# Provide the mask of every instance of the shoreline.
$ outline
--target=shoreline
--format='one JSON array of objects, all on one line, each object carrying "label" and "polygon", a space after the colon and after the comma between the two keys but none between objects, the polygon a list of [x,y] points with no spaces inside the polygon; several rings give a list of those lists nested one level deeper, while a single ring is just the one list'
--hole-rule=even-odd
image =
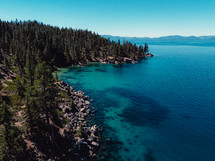
[{"label": "shoreline", "polygon": [[139,63],[140,60],[147,59],[155,56],[151,53],[146,53],[144,57],[140,57],[134,60],[130,59],[132,58],[125,57],[121,57],[116,59],[117,60],[112,60],[111,58],[105,59],[100,58],[92,59],[92,61],[89,61],[85,63],[80,62],[76,64],[71,64],[70,66],[62,67],[54,67],[54,74],[57,70],[58,71],[62,68],[66,68],[71,66],[76,67],[84,67],[88,65],[86,64],[94,63],[109,64],[121,65],[122,64],[134,64]]},{"label": "shoreline", "polygon": [[[133,64],[138,63],[139,60],[150,58],[154,56],[153,54],[149,53],[145,53],[145,55],[140,57],[136,57],[135,59],[131,59],[130,57],[119,57],[115,58],[111,56],[107,57],[106,59],[102,58],[97,58],[91,59],[93,60],[87,63],[95,63],[110,64],[120,64],[129,63],[127,64],[131,63]],[[81,66],[85,66],[84,65],[79,62],[80,67]]]},{"label": "shoreline", "polygon": [[62,135],[66,135],[66,133],[70,133],[72,134],[74,138],[73,137],[74,146],[71,148],[67,150],[77,158],[75,159],[82,160],[86,160],[84,159],[90,160],[95,159],[97,153],[96,153],[99,148],[100,144],[100,136],[99,134],[101,130],[95,123],[93,126],[88,126],[88,118],[92,113],[90,109],[91,104],[89,100],[89,96],[84,94],[84,92],[80,91],[75,91],[73,87],[66,83],[62,81],[58,82],[55,83],[59,86],[60,90],[67,92],[70,97],[70,101],[66,101],[64,100],[61,104],[60,102],[59,107],[63,113],[63,117],[68,120],[68,122],[65,126],[63,132],[62,130]]},{"label": "shoreline", "polygon": [[[74,88],[67,83],[61,80],[55,83],[60,87],[60,90],[67,92],[70,97],[70,100],[59,104],[59,107],[64,114],[64,118],[70,120],[65,126],[65,132],[69,132],[73,134],[74,138],[74,144],[73,148],[68,149],[68,151],[74,154],[78,157],[75,159],[81,159],[94,160],[98,154],[98,150],[102,147],[100,145],[101,143],[102,138],[101,137],[101,133],[102,129],[95,124],[92,126],[88,126],[88,122],[92,122],[91,121],[87,119],[92,116],[92,111],[90,110],[92,99],[89,100],[89,96],[85,95],[83,91],[75,91]],[[110,64],[114,64],[118,65],[123,64],[134,64],[139,62],[140,61],[138,60],[146,59],[154,56],[150,53],[145,57],[133,62],[128,61],[130,62],[123,61],[119,63],[115,61],[113,62],[105,61],[101,58],[100,61],[92,61],[85,64],[84,65],[80,63],[77,65],[72,65],[75,67],[86,67],[87,65],[88,64],[93,63]],[[83,130],[82,133],[84,133],[84,137],[77,136],[77,132],[81,130],[79,129]],[[53,73],[56,73],[62,68],[57,68],[57,70]],[[74,106],[75,107],[71,107],[71,102]]]}]

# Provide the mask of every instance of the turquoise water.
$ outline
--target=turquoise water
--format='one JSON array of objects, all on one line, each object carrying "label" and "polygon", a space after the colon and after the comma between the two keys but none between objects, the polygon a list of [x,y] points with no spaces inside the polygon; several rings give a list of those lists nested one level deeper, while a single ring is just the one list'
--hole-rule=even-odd
[{"label": "turquoise water", "polygon": [[137,64],[125,64],[121,65],[101,64],[91,64],[87,67],[65,68],[58,73],[61,80],[63,80],[74,86],[76,90],[84,90],[93,100],[93,107],[95,107],[95,116],[92,123],[96,122],[104,129],[102,134],[103,138],[102,143],[98,158],[105,160],[109,160],[172,161],[211,161],[215,160],[215,64],[215,47],[181,46],[150,45],[150,50],[156,56],[150,59],[144,60]]}]

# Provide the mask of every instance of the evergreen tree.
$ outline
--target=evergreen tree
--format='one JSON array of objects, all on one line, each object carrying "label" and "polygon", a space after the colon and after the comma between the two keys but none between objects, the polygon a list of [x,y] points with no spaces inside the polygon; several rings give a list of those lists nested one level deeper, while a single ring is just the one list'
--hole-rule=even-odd
[{"label": "evergreen tree", "polygon": [[34,64],[32,55],[30,51],[29,46],[28,47],[26,56],[26,60],[25,75],[26,79],[30,81],[29,82],[31,86],[33,85],[34,77]]},{"label": "evergreen tree", "polygon": [[45,114],[47,124],[51,123],[50,122],[50,118],[56,114],[57,103],[56,98],[57,93],[56,89],[54,85],[54,79],[52,75],[51,71],[48,65],[45,62],[41,62],[43,63],[37,65],[36,72],[36,78],[35,85],[37,89],[38,97],[39,102],[40,100],[40,105],[42,113]]},{"label": "evergreen tree", "polygon": [[20,140],[20,131],[14,126],[14,122],[12,118],[12,114],[10,110],[9,111],[9,106],[7,105],[5,101],[2,100],[2,97],[0,100],[1,101],[0,114],[0,123],[2,127],[0,133],[0,160],[6,160],[4,161],[14,160],[19,154],[22,150],[22,146]]},{"label": "evergreen tree", "polygon": [[1,80],[0,83],[0,92],[3,87]]},{"label": "evergreen tree", "polygon": [[4,57],[4,62],[3,62],[6,68],[9,69],[10,68],[10,64],[7,57]]},{"label": "evergreen tree", "polygon": [[16,90],[18,95],[22,97],[23,99],[25,95],[24,96],[25,91],[23,79],[19,76],[17,76],[14,81]]},{"label": "evergreen tree", "polygon": [[144,48],[144,53],[148,53],[149,52],[148,45],[146,42]]}]

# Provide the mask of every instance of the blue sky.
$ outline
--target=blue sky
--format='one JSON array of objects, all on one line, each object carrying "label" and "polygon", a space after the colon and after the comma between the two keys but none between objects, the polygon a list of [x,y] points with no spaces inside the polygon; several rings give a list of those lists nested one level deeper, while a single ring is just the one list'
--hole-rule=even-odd
[{"label": "blue sky", "polygon": [[43,23],[61,27],[68,27],[86,29],[93,31],[100,34],[106,34],[118,36],[154,37],[170,35],[180,35],[187,36],[194,35],[198,36],[203,35],[215,35],[215,0],[0,0],[0,19],[9,21],[17,19],[20,20],[37,20],[43,22]]}]

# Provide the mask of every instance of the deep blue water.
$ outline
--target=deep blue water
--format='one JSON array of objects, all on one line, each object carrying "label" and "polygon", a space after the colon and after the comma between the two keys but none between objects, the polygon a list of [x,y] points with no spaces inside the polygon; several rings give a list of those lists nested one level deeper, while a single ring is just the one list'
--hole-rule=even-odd
[{"label": "deep blue water", "polygon": [[100,125],[104,129],[103,134],[102,147],[99,154],[103,159],[108,160],[173,161],[215,161],[215,47],[179,46],[150,45],[150,50],[155,55],[152,59],[143,60],[137,64],[124,64],[120,66],[108,64],[92,64],[87,67],[81,68],[68,68],[62,69],[59,73],[59,78],[74,86],[78,90],[83,90],[94,100],[93,105],[96,109],[93,121]]}]

